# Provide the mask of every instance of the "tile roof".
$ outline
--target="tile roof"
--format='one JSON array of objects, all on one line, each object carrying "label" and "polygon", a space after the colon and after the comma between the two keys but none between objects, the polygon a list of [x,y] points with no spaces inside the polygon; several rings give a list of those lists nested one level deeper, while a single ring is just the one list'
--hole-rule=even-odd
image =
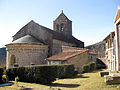
[{"label": "tile roof", "polygon": [[110,38],[110,35],[115,36],[115,31],[111,32],[110,33],[110,34],[106,36],[104,40],[108,40],[106,39]]},{"label": "tile roof", "polygon": [[89,52],[89,54],[96,55],[97,55],[97,54],[93,52]]},{"label": "tile roof", "polygon": [[[82,43],[83,44],[85,43],[79,40],[73,36],[68,37],[62,33],[58,32],[55,31],[43,26],[38,24],[39,26],[48,32],[52,34],[53,38],[54,39],[64,41],[70,43],[72,43],[78,45],[77,47],[80,47],[78,46]],[[83,47],[84,47],[84,46],[83,45]]]},{"label": "tile roof", "polygon": [[30,35],[26,35],[16,40],[9,44],[15,44],[22,43],[26,44],[24,43],[31,44],[43,44],[43,43],[34,37]]},{"label": "tile roof", "polygon": [[88,49],[84,49],[84,50],[73,51],[67,52],[62,52],[56,55],[52,56],[46,59],[49,61],[56,61],[63,60],[61,61],[67,60],[68,60],[68,59],[81,54],[88,51]]},{"label": "tile roof", "polygon": [[[39,30],[43,30],[51,34],[52,34],[53,38],[54,39],[64,41],[70,43],[76,44],[78,48],[80,46],[82,46],[80,45],[85,43],[77,39],[73,36],[68,37],[65,35],[61,33],[55,31],[44,26],[40,25],[32,20],[31,21],[19,30],[13,37],[14,37],[19,34],[23,32],[26,32],[27,35],[27,30],[29,30],[28,26],[29,28],[30,26],[32,30],[36,29],[35,27],[39,27],[40,28],[36,28]],[[44,43],[45,43],[45,42],[44,41]],[[84,47],[84,46],[83,45],[83,47]]]}]

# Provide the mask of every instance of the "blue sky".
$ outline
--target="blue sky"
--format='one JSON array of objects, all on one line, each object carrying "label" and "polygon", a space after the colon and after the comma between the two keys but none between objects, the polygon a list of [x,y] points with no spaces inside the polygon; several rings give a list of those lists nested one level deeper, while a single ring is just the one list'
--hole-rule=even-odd
[{"label": "blue sky", "polygon": [[0,47],[2,47],[6,44],[10,43],[12,40],[12,36],[21,28],[31,20],[33,20],[41,25],[45,26],[52,29],[53,27],[53,22],[61,12],[61,10],[63,10],[65,14],[73,23],[72,22],[73,35],[80,40],[84,41],[86,46],[89,45],[96,43],[104,39],[108,34],[114,30],[114,21],[117,10],[118,5],[120,5],[120,0],[0,0]]}]

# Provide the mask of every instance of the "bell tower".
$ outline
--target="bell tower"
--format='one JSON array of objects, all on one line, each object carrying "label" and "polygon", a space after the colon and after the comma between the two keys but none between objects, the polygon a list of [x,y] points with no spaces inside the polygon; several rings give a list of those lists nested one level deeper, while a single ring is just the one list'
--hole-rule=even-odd
[{"label": "bell tower", "polygon": [[63,14],[63,9],[60,15],[59,15],[53,23],[53,30],[57,32],[65,34],[67,36],[72,36],[72,21],[68,19],[64,13]]}]

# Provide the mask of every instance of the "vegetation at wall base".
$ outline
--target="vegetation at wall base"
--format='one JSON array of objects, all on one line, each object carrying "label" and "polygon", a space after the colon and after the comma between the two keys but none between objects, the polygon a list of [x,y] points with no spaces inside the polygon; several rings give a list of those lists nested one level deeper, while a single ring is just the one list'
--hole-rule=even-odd
[{"label": "vegetation at wall base", "polygon": [[51,83],[57,79],[55,78],[64,78],[73,76],[74,72],[74,66],[72,65],[31,65],[33,66],[19,67],[13,68],[9,68],[7,71],[7,75],[9,79],[9,80],[13,80],[14,81],[17,76],[19,77],[19,81],[25,82],[36,83],[47,84]]},{"label": "vegetation at wall base", "polygon": [[83,65],[83,67],[82,68],[84,73],[92,71],[96,69],[96,63],[94,62],[90,62],[87,64]]},{"label": "vegetation at wall base", "polygon": [[90,71],[92,71],[96,69],[96,63],[95,62],[91,62],[89,63],[90,69]]},{"label": "vegetation at wall base", "polygon": [[74,72],[74,66],[72,65],[57,65],[57,78],[68,78],[73,76]]},{"label": "vegetation at wall base", "polygon": [[96,67],[98,69],[106,69],[107,68],[106,65],[97,64]]},{"label": "vegetation at wall base", "polygon": [[2,80],[3,68],[0,67],[0,83],[2,83]]},{"label": "vegetation at wall base", "polygon": [[83,72],[85,73],[90,71],[90,67],[89,64],[85,64],[84,66],[83,64]]}]

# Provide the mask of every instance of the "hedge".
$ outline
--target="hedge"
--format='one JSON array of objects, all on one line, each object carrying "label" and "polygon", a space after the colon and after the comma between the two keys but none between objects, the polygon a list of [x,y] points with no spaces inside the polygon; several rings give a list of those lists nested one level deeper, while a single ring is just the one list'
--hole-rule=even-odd
[{"label": "hedge", "polygon": [[17,78],[17,76],[19,77],[19,81],[25,82],[36,83],[46,84],[51,83],[57,79],[55,78],[63,78],[72,76],[74,73],[74,66],[72,65],[32,65],[34,66],[19,67],[13,68],[9,68],[7,71],[7,75],[9,79],[10,80],[14,80],[16,76]]},{"label": "hedge", "polygon": [[60,65],[58,66],[57,67],[57,78],[67,78],[73,76],[74,72],[74,68],[75,69],[73,65]]},{"label": "hedge", "polygon": [[82,70],[83,68],[83,72],[87,72],[92,71],[96,69],[96,63],[94,62],[90,62],[87,64],[83,65]]},{"label": "hedge", "polygon": [[2,80],[3,68],[0,67],[0,83],[2,83]]},{"label": "hedge", "polygon": [[91,62],[89,63],[90,69],[90,71],[92,71],[96,69],[96,63],[95,62]]},{"label": "hedge", "polygon": [[96,67],[98,69],[106,69],[107,68],[106,65],[97,64]]},{"label": "hedge", "polygon": [[90,67],[89,64],[85,64],[84,66],[83,64],[83,72],[89,72],[90,71]]}]

